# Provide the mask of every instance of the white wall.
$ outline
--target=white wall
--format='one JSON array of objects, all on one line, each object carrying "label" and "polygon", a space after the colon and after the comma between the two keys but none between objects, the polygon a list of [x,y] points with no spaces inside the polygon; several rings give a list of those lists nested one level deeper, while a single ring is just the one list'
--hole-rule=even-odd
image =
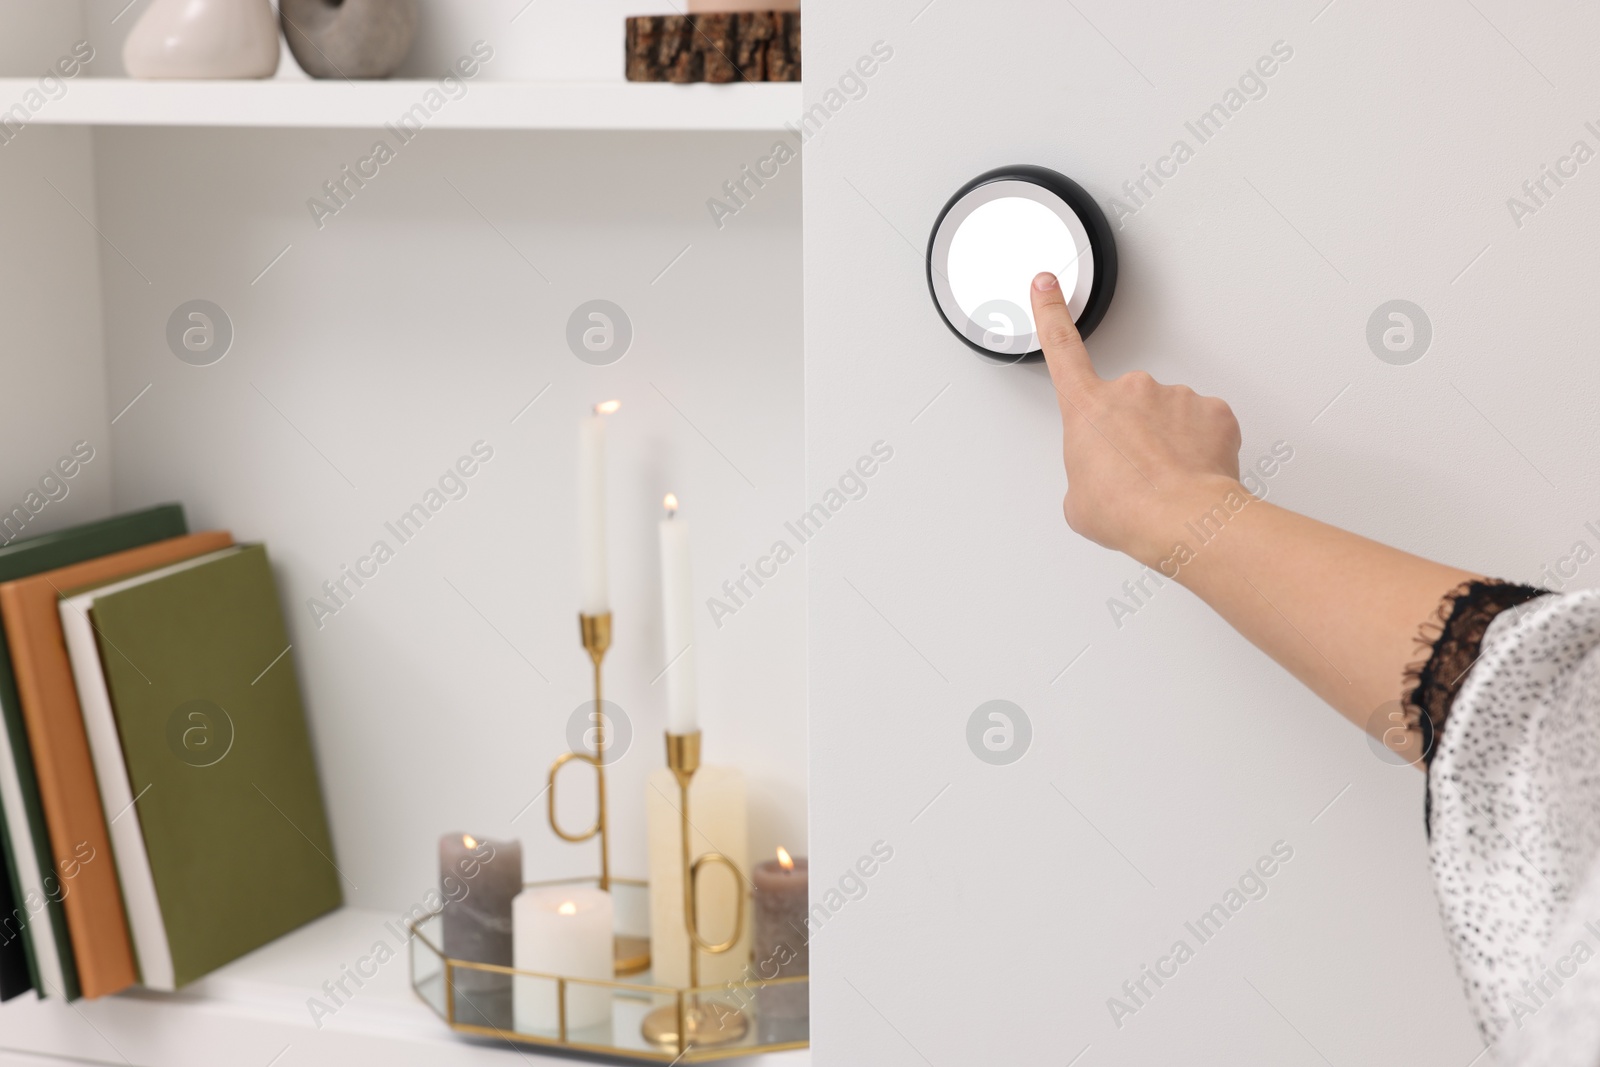
[{"label": "white wall", "polygon": [[[0,77],[25,77],[41,75],[84,31],[84,8],[77,3],[41,3],[36,0],[0,0],[0,23],[7,31],[0,35]],[[9,109],[12,100],[4,103]]]},{"label": "white wall", "polygon": [[[0,390],[0,520],[22,506],[28,521],[13,518],[0,532],[0,543],[102,516],[109,507],[112,479],[111,432],[101,351],[100,291],[97,264],[102,242],[97,233],[89,131],[32,125],[12,132],[0,149],[0,199],[9,205],[0,218],[0,321],[5,324],[6,367]],[[45,479],[52,469],[81,440],[94,449],[93,459],[62,485]]]},{"label": "white wall", "polygon": [[[21,529],[29,535],[102,516],[109,507],[111,480],[110,435],[101,347],[98,259],[102,242],[96,231],[90,134],[84,130],[11,125],[0,145],[0,197],[8,206],[0,220],[0,321],[5,323],[8,354],[0,402],[0,515],[20,505],[38,509]],[[0,76],[39,77],[81,34],[80,14],[75,5],[42,5],[26,0],[0,2]],[[96,449],[95,458],[61,489],[49,487],[56,499],[42,505],[41,478],[81,439]],[[15,525],[0,531],[0,543],[17,535]],[[17,100],[0,100],[0,112],[8,111]]]},{"label": "white wall", "polygon": [[[817,895],[881,837],[896,856],[813,942],[814,1049],[818,1064],[1069,1063],[1097,1064],[1466,1063],[1480,1051],[1440,929],[1425,860],[1421,776],[1377,761],[1364,740],[1179,589],[1169,586],[1117,630],[1106,603],[1138,569],[1064,528],[1058,417],[1043,367],[994,369],[948,334],[929,302],[921,258],[930,225],[948,196],[973,174],[1013,161],[1049,165],[1081,181],[1103,204],[1153,162],[1277,40],[1294,58],[1117,233],[1123,271],[1115,304],[1089,346],[1103,374],[1139,368],[1229,399],[1243,422],[1247,462],[1282,439],[1296,456],[1271,483],[1272,499],[1421,553],[1519,578],[1569,551],[1595,513],[1593,298],[1600,271],[1591,243],[1600,164],[1591,164],[1519,231],[1504,201],[1581,137],[1596,76],[1580,45],[1597,30],[1593,13],[1506,5],[1293,4],[1246,0],[1207,5],[902,2],[875,7],[819,0],[807,4],[807,100],[812,103],[878,39],[895,55],[808,147],[806,180],[807,498],[814,498],[877,438],[892,443],[895,457],[812,545],[808,570],[812,831]],[[1295,849],[1270,886],[1118,1029],[1106,1001],[1168,949],[1277,840]],[[1379,363],[1364,341],[1369,313],[1396,296],[1422,304],[1436,328],[1432,351],[1411,367]],[[1010,767],[980,763],[964,740],[968,715],[992,697],[1017,701],[1033,721],[1032,750]]]},{"label": "white wall", "polygon": [[[643,875],[643,775],[661,762],[664,706],[655,525],[663,492],[677,491],[694,532],[695,584],[706,595],[766,545],[800,500],[799,176],[789,173],[719,233],[703,201],[767,142],[765,136],[481,134],[425,131],[319,231],[305,204],[321,183],[370,148],[373,132],[98,130],[97,175],[102,225],[151,284],[116,257],[102,257],[112,406],[152,388],[116,425],[118,507],[182,499],[196,528],[219,526],[268,544],[281,580],[340,856],[355,904],[403,909],[434,882],[434,839],[451,828],[524,838],[530,878],[589,872],[593,846],[562,845],[544,829],[541,793],[547,764],[564,749],[567,717],[588,695],[588,662],[577,641],[574,498],[577,422],[595,401],[617,396],[624,407],[611,421],[611,575],[617,637],[607,664],[608,693],[631,717],[636,740],[611,777],[616,871]],[[702,611],[698,651],[708,761],[739,764],[751,778],[753,853],[804,840],[802,581],[797,564],[719,630]],[[451,503],[336,615],[317,626],[305,602],[385,532],[478,439],[495,448],[463,500]],[[200,369],[175,359],[163,337],[171,309],[199,297],[225,308],[238,336],[223,361]],[[632,350],[610,368],[580,363],[564,341],[569,313],[596,296],[623,305],[636,327]],[[582,769],[567,783],[570,825],[585,825]]]},{"label": "white wall", "polygon": [[[563,0],[557,2],[518,0],[435,0],[420,4],[419,38],[400,74],[425,78],[447,68],[479,38],[493,43],[498,51],[499,66],[490,76],[501,79],[548,80],[624,81],[625,17],[656,10],[635,0]],[[668,4],[658,9],[666,14],[683,6]]]}]

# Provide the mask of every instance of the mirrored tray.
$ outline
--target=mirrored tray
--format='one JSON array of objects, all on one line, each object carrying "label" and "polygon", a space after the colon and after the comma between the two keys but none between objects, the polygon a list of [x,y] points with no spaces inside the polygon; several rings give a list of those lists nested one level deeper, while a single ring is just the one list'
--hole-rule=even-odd
[{"label": "mirrored tray", "polygon": [[[809,980],[805,975],[767,980],[755,977],[724,985],[685,989],[654,985],[649,969],[610,981],[571,978],[449,958],[443,953],[440,911],[411,923],[410,966],[412,989],[453,1031],[552,1049],[602,1055],[624,1063],[692,1064],[804,1047],[809,1044]],[[619,939],[641,936],[638,924],[648,916],[648,884],[637,879],[612,879]],[[646,1016],[677,1018],[670,1043],[654,1043],[644,1036]],[[595,885],[596,879],[584,878],[531,883],[527,886]],[[695,1028],[682,1023],[693,1015],[707,1021],[697,1042]]]}]

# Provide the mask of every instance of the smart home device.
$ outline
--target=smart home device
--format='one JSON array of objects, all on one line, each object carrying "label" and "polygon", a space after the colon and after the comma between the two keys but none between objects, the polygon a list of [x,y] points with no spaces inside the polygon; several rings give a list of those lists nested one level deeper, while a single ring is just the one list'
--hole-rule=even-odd
[{"label": "smart home device", "polygon": [[1030,289],[1033,278],[1045,270],[1057,275],[1080,334],[1087,337],[1105,316],[1116,285],[1117,257],[1113,232],[1102,210],[1082,187],[1060,173],[1038,166],[1018,165],[987,171],[960,188],[944,207],[933,227],[927,249],[927,278],[933,301],[946,325],[969,347],[992,361],[1008,364],[1043,360],[1032,314]]}]

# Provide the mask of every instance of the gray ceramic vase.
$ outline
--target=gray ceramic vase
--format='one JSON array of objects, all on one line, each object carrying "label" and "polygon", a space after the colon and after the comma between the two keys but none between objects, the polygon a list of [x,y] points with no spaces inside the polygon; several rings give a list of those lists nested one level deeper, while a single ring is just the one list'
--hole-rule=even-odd
[{"label": "gray ceramic vase", "polygon": [[280,0],[280,17],[287,42],[298,63],[311,77],[329,79],[375,79],[388,77],[400,65],[411,48],[417,25],[416,0]]}]

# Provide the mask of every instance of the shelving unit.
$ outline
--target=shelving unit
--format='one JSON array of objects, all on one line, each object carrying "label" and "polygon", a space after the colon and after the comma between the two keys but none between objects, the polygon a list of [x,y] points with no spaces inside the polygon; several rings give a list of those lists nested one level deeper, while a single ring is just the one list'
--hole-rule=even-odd
[{"label": "shelving unit", "polygon": [[[573,627],[569,568],[576,421],[598,399],[624,402],[612,431],[612,594],[619,627],[606,681],[637,734],[610,783],[618,867],[643,868],[646,774],[662,760],[656,523],[667,488],[693,503],[697,567],[711,583],[803,507],[799,161],[754,188],[731,221],[706,208],[804,114],[800,84],[631,84],[619,80],[624,9],[590,0],[428,0],[429,23],[403,79],[352,83],[303,79],[289,61],[272,80],[160,82],[120,78],[121,43],[142,9],[71,0],[19,0],[0,54],[0,115],[40,87],[38,75],[83,38],[99,57],[0,143],[0,192],[14,208],[0,222],[8,393],[26,409],[0,427],[0,500],[15,502],[72,441],[91,440],[99,457],[43,519],[57,528],[156,501],[182,500],[194,525],[268,543],[279,578],[349,905],[170,996],[134,991],[80,1003],[19,998],[0,1007],[0,1067],[86,1064],[455,1067],[573,1063],[537,1049],[452,1032],[411,989],[402,952],[329,1017],[309,1007],[392,932],[385,927],[435,884],[437,835],[460,826],[522,840],[528,877],[565,876],[589,861],[543,831],[534,794],[591,679]],[[700,641],[700,680],[718,762],[751,770],[751,853],[805,841],[803,573],[792,568],[748,615]],[[495,460],[362,599],[322,628],[307,615],[306,598],[479,438],[495,447]],[[496,60],[426,118],[425,131],[331,218],[315,219],[306,205],[440,83],[436,77],[479,38],[493,42]],[[170,352],[163,326],[177,303],[200,295],[224,308],[237,330],[227,358],[199,369]],[[570,351],[566,323],[582,303],[602,296],[626,310],[636,332],[623,362],[595,367]],[[797,1049],[749,1061],[760,1067],[805,1067],[810,1053]],[[347,402],[358,378],[382,394]]]},{"label": "shelving unit", "polygon": [[[398,80],[355,83],[285,79],[258,81],[149,81],[85,77],[67,82],[67,92],[38,111],[29,123],[66,125],[199,127],[376,128],[395,122],[439,84],[428,80]],[[613,82],[499,82],[481,80],[466,82],[466,93],[447,102],[426,120],[428,129],[740,131],[777,130],[800,119],[802,95],[799,83],[762,83],[674,85]],[[0,112],[37,85],[37,79],[0,78]]]}]

